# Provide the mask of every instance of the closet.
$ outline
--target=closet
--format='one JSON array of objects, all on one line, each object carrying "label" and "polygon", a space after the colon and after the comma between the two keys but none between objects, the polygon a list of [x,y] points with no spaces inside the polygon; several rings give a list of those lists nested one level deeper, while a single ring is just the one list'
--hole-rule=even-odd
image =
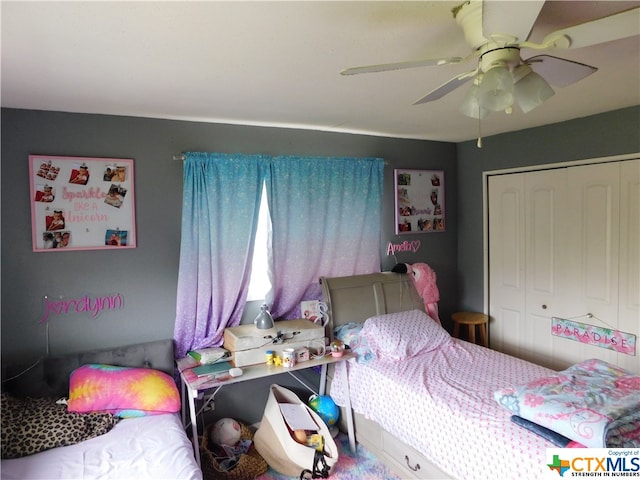
[{"label": "closet", "polygon": [[[488,256],[488,299],[490,319],[489,335],[491,348],[556,369],[563,369],[573,363],[590,358],[600,358],[640,374],[640,352],[637,340],[640,330],[640,158],[619,161],[558,167],[535,171],[487,174]],[[553,316],[601,329],[624,332],[636,336],[635,356],[551,334]]]}]

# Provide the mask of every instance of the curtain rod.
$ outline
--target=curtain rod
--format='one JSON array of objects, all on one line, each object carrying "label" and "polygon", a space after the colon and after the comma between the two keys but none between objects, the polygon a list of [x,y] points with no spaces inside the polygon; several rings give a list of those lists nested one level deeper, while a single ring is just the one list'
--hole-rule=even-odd
[{"label": "curtain rod", "polygon": [[[179,155],[173,155],[173,160],[176,161],[185,161],[186,159],[186,155],[182,154],[177,154]],[[385,160],[384,163],[385,165],[389,165],[389,162]]]}]

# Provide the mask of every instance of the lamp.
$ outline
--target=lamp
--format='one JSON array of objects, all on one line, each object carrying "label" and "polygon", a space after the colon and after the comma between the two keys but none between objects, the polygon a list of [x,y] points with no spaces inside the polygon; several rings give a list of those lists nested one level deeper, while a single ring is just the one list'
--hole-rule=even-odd
[{"label": "lamp", "polygon": [[530,65],[521,62],[518,48],[506,47],[488,51],[481,56],[479,68],[474,78],[473,83],[463,100],[459,110],[464,114],[472,118],[481,119],[487,116],[490,111],[503,111],[511,113],[515,101],[526,114],[556,94],[543,77],[533,71]]},{"label": "lamp", "polygon": [[515,68],[513,72],[515,97],[520,107],[524,113],[527,113],[543,103],[556,93],[541,76],[533,71],[529,65],[521,64]]},{"label": "lamp", "polygon": [[513,103],[517,102],[523,112],[527,113],[543,103],[556,93],[543,78],[533,71],[531,67],[520,59],[519,48],[515,47],[501,47],[488,50],[481,55],[478,69],[464,76],[466,78],[474,74],[473,83],[467,92],[460,106],[460,112],[469,117],[478,119],[479,134],[477,144],[480,149],[482,145],[480,129],[481,119],[485,118],[491,111],[503,111],[510,115],[513,110]]},{"label": "lamp", "polygon": [[508,68],[504,65],[497,65],[489,70],[485,73],[479,88],[479,95],[480,103],[483,107],[492,111],[501,111],[505,110],[513,104],[514,98],[514,86],[512,77]]},{"label": "lamp", "polygon": [[460,107],[460,111],[465,115],[472,118],[481,119],[485,118],[489,114],[489,110],[481,106],[479,96],[479,85],[481,82],[482,74],[478,74],[474,79],[472,85],[466,94]]},{"label": "lamp", "polygon": [[274,322],[273,318],[268,309],[268,305],[266,303],[262,304],[260,313],[257,316],[254,321],[254,323],[257,329],[270,329],[274,327]]}]

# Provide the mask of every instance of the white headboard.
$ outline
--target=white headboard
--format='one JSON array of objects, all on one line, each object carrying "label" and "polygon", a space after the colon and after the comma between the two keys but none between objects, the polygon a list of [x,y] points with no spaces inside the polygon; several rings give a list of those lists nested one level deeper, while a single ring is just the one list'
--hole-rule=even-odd
[{"label": "white headboard", "polygon": [[333,337],[333,328],[351,322],[363,322],[368,318],[375,315],[418,309],[424,311],[424,303],[417,293],[409,277],[405,274],[389,272],[377,273],[334,278],[321,277],[321,282],[324,300],[328,307],[329,320],[326,333],[329,338]]}]

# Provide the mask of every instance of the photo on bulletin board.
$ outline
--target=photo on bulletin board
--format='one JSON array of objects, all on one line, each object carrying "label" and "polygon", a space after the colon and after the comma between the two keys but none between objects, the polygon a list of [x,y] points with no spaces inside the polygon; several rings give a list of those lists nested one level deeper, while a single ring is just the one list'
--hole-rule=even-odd
[{"label": "photo on bulletin board", "polygon": [[32,227],[32,244],[34,252],[136,248],[134,185],[134,163],[132,159],[30,155],[29,162]]},{"label": "photo on bulletin board", "polygon": [[444,182],[444,170],[414,170],[394,169],[395,202],[396,235],[439,232],[445,231],[445,205]]}]

